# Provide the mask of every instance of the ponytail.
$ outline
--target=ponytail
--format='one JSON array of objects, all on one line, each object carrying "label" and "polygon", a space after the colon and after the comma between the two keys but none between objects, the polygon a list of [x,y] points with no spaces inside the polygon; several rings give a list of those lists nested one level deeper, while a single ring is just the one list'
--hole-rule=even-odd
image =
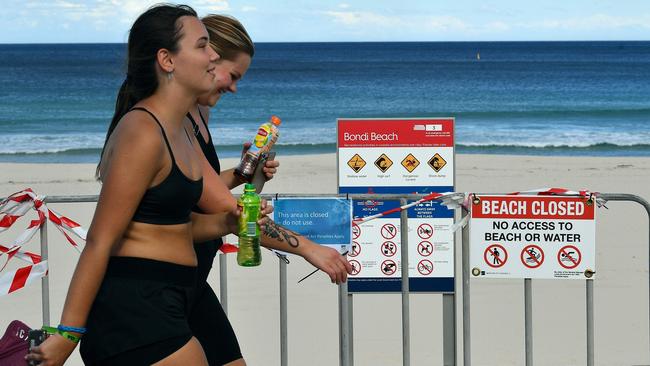
[{"label": "ponytail", "polygon": [[127,76],[119,89],[116,101],[114,114],[108,129],[98,165],[96,171],[96,178],[101,179],[100,168],[109,139],[119,122],[132,107],[142,100],[154,94],[158,87],[158,74],[156,68],[156,56],[159,49],[166,49],[173,53],[179,50],[179,41],[182,36],[182,24],[178,19],[184,16],[198,17],[196,13],[191,7],[184,5],[159,4],[152,7],[138,17],[132,27],[129,34],[127,58]]}]

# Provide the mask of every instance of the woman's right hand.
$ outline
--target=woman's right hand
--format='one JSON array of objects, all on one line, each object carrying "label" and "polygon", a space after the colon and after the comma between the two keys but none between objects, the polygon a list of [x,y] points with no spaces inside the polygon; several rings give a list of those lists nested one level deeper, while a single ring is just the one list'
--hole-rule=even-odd
[{"label": "woman's right hand", "polygon": [[33,347],[25,358],[28,361],[35,361],[35,364],[42,366],[56,366],[63,365],[75,348],[77,344],[60,335],[54,334],[46,339],[41,345]]}]

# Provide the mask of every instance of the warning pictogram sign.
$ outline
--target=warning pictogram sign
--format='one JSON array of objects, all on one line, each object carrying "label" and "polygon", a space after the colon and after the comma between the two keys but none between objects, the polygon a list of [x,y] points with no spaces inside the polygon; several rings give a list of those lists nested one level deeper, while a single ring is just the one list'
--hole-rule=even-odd
[{"label": "warning pictogram sign", "polygon": [[392,160],[385,154],[381,154],[379,158],[374,162],[375,166],[382,172],[385,173],[393,164]]},{"label": "warning pictogram sign", "polygon": [[413,155],[409,153],[401,162],[402,165],[409,173],[414,171],[413,170],[421,163]]},{"label": "warning pictogram sign", "polygon": [[397,266],[395,262],[392,260],[384,260],[381,265],[381,269],[384,274],[386,275],[390,275],[394,274],[397,270]]},{"label": "warning pictogram sign", "polygon": [[520,257],[523,264],[527,267],[533,269],[540,267],[543,263],[545,258],[542,248],[536,245],[527,245],[521,252]]},{"label": "warning pictogram sign", "polygon": [[437,153],[428,161],[428,165],[436,172],[439,172],[447,163],[445,159],[441,158],[443,157]]},{"label": "warning pictogram sign", "polygon": [[397,247],[395,243],[391,241],[387,241],[382,244],[381,248],[382,254],[388,257],[392,257],[396,253],[397,249]]},{"label": "warning pictogram sign", "polygon": [[348,254],[348,256],[353,257],[355,257],[359,255],[361,251],[361,247],[357,242],[353,241],[352,243],[352,247]]},{"label": "warning pictogram sign", "polygon": [[390,224],[384,224],[381,228],[381,234],[383,238],[388,239],[392,239],[396,236],[397,232],[397,231],[396,227],[392,224],[388,223]]},{"label": "warning pictogram sign", "polygon": [[353,239],[357,239],[360,235],[361,231],[360,227],[355,223],[353,221],[352,225],[352,229]]},{"label": "warning pictogram sign", "polygon": [[433,270],[433,266],[432,262],[426,259],[419,261],[417,268],[419,273],[423,275],[427,275],[431,274]]},{"label": "warning pictogram sign", "polygon": [[359,154],[355,154],[347,163],[350,168],[352,168],[355,173],[358,173],[366,164],[366,163],[361,157]]},{"label": "warning pictogram sign", "polygon": [[417,232],[418,236],[423,239],[428,239],[432,237],[433,233],[433,229],[430,224],[424,223],[418,226]]},{"label": "warning pictogram sign", "polygon": [[489,246],[485,250],[484,255],[484,259],[487,265],[494,268],[498,268],[503,266],[506,262],[508,258],[508,254],[504,247],[498,244],[494,244]]},{"label": "warning pictogram sign", "polygon": [[360,273],[361,269],[361,265],[358,261],[354,260],[349,260],[349,262],[352,267],[352,275],[356,275]]},{"label": "warning pictogram sign", "polygon": [[419,254],[423,256],[427,256],[431,255],[433,251],[433,247],[431,243],[428,241],[423,241],[418,244],[418,245],[417,249]]},{"label": "warning pictogram sign", "polygon": [[567,269],[573,269],[577,267],[580,263],[582,258],[582,254],[578,248],[572,245],[566,245],[559,250],[557,257],[559,264],[563,267]]}]

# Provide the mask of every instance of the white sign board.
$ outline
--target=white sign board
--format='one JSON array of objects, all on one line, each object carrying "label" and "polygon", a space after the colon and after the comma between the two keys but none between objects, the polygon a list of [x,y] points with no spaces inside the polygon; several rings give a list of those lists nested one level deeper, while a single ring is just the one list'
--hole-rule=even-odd
[{"label": "white sign board", "polygon": [[470,236],[470,266],[473,277],[496,278],[577,279],[592,278],[595,271],[595,213],[594,204],[586,198],[580,197],[545,196],[476,196],[471,205]]}]

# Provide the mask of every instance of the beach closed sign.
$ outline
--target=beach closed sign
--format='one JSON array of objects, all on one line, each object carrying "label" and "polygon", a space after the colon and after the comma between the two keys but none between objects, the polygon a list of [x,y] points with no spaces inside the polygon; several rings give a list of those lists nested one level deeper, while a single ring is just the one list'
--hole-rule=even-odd
[{"label": "beach closed sign", "polygon": [[470,266],[472,276],[482,278],[509,278],[564,279],[581,279],[592,278],[595,272],[595,210],[593,202],[583,197],[539,196],[475,196],[471,205],[470,238]]}]

